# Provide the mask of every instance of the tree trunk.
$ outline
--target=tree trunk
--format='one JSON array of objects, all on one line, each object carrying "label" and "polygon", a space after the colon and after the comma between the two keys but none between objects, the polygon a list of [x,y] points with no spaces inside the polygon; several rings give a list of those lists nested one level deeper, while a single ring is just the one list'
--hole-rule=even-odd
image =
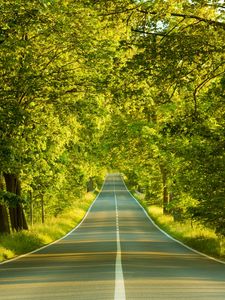
[{"label": "tree trunk", "polygon": [[3,233],[9,234],[10,232],[9,222],[7,209],[4,205],[0,205],[0,233],[1,233],[5,234]]},{"label": "tree trunk", "polygon": [[[0,233],[10,233],[10,230],[9,221],[7,208],[4,206],[6,205],[0,204]],[[4,190],[4,186],[3,179],[2,175],[0,173],[0,190]]]},{"label": "tree trunk", "polygon": [[[21,203],[17,203],[14,207],[10,207],[9,210],[10,214],[10,218],[12,230],[16,230],[17,231],[25,229],[26,231],[28,228],[23,208]],[[4,176],[6,184],[6,188],[8,192],[13,193],[20,196],[21,194],[21,185],[17,175],[4,173]]]},{"label": "tree trunk", "polygon": [[16,212],[16,208],[14,207],[9,207],[9,211],[10,217],[11,227],[13,231],[16,230],[16,231],[18,230],[17,221]]},{"label": "tree trunk", "polygon": [[88,182],[87,185],[87,192],[90,192],[94,190],[94,184],[93,177],[90,177]]},{"label": "tree trunk", "polygon": [[34,218],[33,217],[33,196],[31,191],[29,192],[30,198],[30,224],[33,226],[34,219],[33,221]]},{"label": "tree trunk", "polygon": [[163,192],[163,212],[164,214],[168,213],[167,206],[169,203],[169,196],[167,182],[167,173],[164,167],[165,166],[160,165],[160,168],[162,176]]},{"label": "tree trunk", "polygon": [[42,224],[46,223],[45,222],[45,218],[44,203],[44,197],[45,196],[41,195],[41,210]]}]

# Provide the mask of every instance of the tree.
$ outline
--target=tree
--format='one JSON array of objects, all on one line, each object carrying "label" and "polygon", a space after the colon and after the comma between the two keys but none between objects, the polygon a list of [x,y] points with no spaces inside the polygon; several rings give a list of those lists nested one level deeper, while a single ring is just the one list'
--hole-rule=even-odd
[{"label": "tree", "polygon": [[10,229],[9,225],[8,214],[7,208],[3,200],[4,200],[3,193],[4,187],[4,183],[2,175],[0,177],[0,198],[1,196],[0,205],[0,233],[6,234],[4,233],[10,233]]},{"label": "tree", "polygon": [[[57,2],[35,1],[31,3],[12,1],[1,4],[1,25],[1,42],[0,46],[1,62],[1,117],[0,132],[1,142],[0,149],[1,171],[5,174],[6,187],[9,193],[17,194],[18,208],[10,207],[11,223],[24,215],[21,200],[21,179],[24,192],[33,192],[33,202],[37,189],[41,198],[51,190],[60,188],[60,184],[65,183],[64,176],[71,182],[68,178],[73,170],[66,162],[62,162],[62,157],[68,155],[68,161],[79,160],[77,170],[83,170],[76,175],[77,184],[86,185],[90,175],[94,176],[97,172],[93,165],[95,161],[94,155],[98,150],[98,139],[104,126],[105,111],[104,107],[105,99],[105,88],[112,64],[117,42],[112,40],[113,30],[106,27],[106,22],[100,22],[99,17],[89,1],[69,1]],[[13,229],[17,230],[25,227],[25,220]],[[87,174],[90,169],[94,171]]]},{"label": "tree", "polygon": [[[187,1],[178,2],[174,1],[160,3],[153,1],[142,1],[128,8],[127,6],[108,11],[106,15],[112,17],[116,15],[126,18],[133,34],[130,39],[123,42],[127,50],[132,48],[132,53],[125,63],[125,67],[120,67],[120,74],[115,81],[113,93],[115,104],[115,112],[123,121],[124,126],[115,131],[122,137],[118,140],[124,139],[124,130],[126,134],[126,148],[131,155],[126,155],[126,159],[133,163],[133,168],[137,171],[142,166],[146,168],[145,163],[152,160],[150,170],[155,169],[161,172],[164,190],[164,199],[167,203],[168,194],[172,193],[172,198],[181,199],[183,194],[188,193],[190,199],[199,199],[199,210],[194,216],[212,226],[219,232],[224,224],[216,220],[224,220],[223,215],[218,218],[208,212],[210,207],[219,214],[215,207],[220,206],[214,195],[220,195],[217,199],[222,199],[223,183],[222,184],[223,170],[219,167],[221,163],[221,140],[222,136],[220,132],[224,125],[218,109],[222,109],[217,99],[221,99],[222,92],[220,85],[225,70],[223,61],[224,45],[224,9],[217,0],[213,4],[206,1],[195,1],[191,3]],[[134,132],[123,128],[125,127],[132,128],[139,122],[139,130],[134,137]],[[135,146],[134,138],[139,139],[139,144]],[[209,179],[213,183],[210,188],[207,183]],[[144,129],[144,139],[140,134]],[[124,141],[119,149],[124,149]],[[131,151],[130,146],[136,150]],[[128,143],[131,138],[133,143]],[[155,156],[153,150],[158,154]]]}]

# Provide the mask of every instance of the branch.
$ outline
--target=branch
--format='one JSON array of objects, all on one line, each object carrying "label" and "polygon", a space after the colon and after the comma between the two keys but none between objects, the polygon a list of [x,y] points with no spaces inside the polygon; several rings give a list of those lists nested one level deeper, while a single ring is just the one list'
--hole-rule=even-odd
[{"label": "branch", "polygon": [[[209,19],[208,19],[191,14],[177,13],[171,13],[171,16],[174,17],[181,17],[185,19],[193,19],[209,24],[209,25],[223,27],[221,28],[225,29],[225,23],[222,22]],[[143,10],[145,9],[140,9],[138,8],[142,6],[142,4],[139,4],[134,7],[120,10],[111,11],[107,13],[99,15],[102,16],[107,16],[121,14],[126,13],[137,10],[140,13],[142,13],[146,15],[148,14],[153,15],[157,15],[158,13],[153,11]],[[220,6],[221,9],[225,8],[224,6]]]},{"label": "branch", "polygon": [[217,21],[213,20],[200,17],[193,15],[180,14],[176,13],[171,13],[171,16],[174,16],[186,18],[193,19],[204,22],[205,23],[207,23],[214,26],[219,26],[225,29],[225,23],[224,23]]},{"label": "branch", "polygon": [[180,28],[180,32],[181,32],[187,29],[187,28],[195,26],[202,22],[202,21],[197,20],[197,21],[185,26]]},{"label": "branch", "polygon": [[[76,83],[73,88],[70,89],[65,91],[64,94],[68,94],[75,93],[85,92],[86,91],[85,87],[86,88],[94,86],[92,84],[80,83]],[[82,90],[81,88],[79,91],[78,87],[83,87],[84,89]]]},{"label": "branch", "polygon": [[176,29],[185,19],[184,17],[183,19],[173,26],[164,36],[161,40],[160,43],[164,40],[163,39]]},{"label": "branch", "polygon": [[[217,21],[200,17],[195,15],[190,14],[176,13],[171,13],[171,16],[174,17],[181,17],[185,19],[194,19],[211,25],[216,26],[223,27],[221,28],[225,29],[225,23],[224,23]],[[157,15],[157,12],[145,10],[140,10],[138,11],[145,14],[156,15]]]},{"label": "branch", "polygon": [[223,74],[224,74],[224,69],[223,71],[218,73],[219,74],[213,74],[215,71],[219,69],[219,67],[225,63],[222,63],[222,64],[218,66],[211,72],[212,76],[209,76],[200,83],[195,89],[193,93],[194,101],[194,111],[196,116],[197,114],[197,95],[200,90],[210,81]]},{"label": "branch", "polygon": [[163,33],[149,32],[142,30],[135,29],[131,29],[132,32],[137,32],[145,35],[149,35],[160,36],[164,37],[168,34]]},{"label": "branch", "polygon": [[225,5],[219,4],[212,4],[209,3],[205,5],[208,6],[218,8],[225,9]]},{"label": "branch", "polygon": [[177,89],[178,83],[176,82],[172,92],[169,98],[169,100],[170,102],[173,97]]},{"label": "branch", "polygon": [[138,4],[140,5],[136,5],[135,7],[123,9],[116,10],[107,12],[107,13],[100,14],[100,16],[109,16],[114,15],[121,14],[129,12],[133,12],[133,11],[137,10],[138,7],[142,6],[142,4]]}]

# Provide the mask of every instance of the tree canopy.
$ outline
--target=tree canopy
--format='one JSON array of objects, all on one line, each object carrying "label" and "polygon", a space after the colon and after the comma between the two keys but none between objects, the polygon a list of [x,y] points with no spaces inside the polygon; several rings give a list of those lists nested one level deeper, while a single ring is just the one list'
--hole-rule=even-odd
[{"label": "tree canopy", "polygon": [[31,205],[35,208],[37,218],[41,213],[40,207],[45,207],[49,214],[56,215],[73,203],[73,195],[93,187],[107,169],[117,169],[125,174],[130,182],[139,189],[143,189],[149,201],[160,203],[164,208],[164,212],[170,211],[181,218],[193,218],[215,229],[218,234],[225,235],[225,200],[224,167],[225,159],[224,144],[225,36],[225,6],[219,1],[199,0],[163,1],[154,0],[144,1],[108,1],[36,0],[31,2],[10,0],[0,2],[0,167],[1,180],[0,185],[0,232],[6,232],[28,228],[26,219]]}]

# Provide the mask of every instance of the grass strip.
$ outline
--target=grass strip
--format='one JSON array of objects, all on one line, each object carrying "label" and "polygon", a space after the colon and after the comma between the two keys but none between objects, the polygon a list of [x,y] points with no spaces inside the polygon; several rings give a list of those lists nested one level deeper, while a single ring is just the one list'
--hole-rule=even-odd
[{"label": "grass strip", "polygon": [[51,243],[67,234],[71,230],[80,223],[94,199],[95,195],[92,193],[87,193],[84,199],[77,201],[75,205],[67,211],[62,214],[56,218],[53,217],[48,219],[45,224],[35,224],[31,227],[29,231],[25,231],[15,232],[9,235],[0,235],[0,262],[32,251],[50,243]]},{"label": "grass strip", "polygon": [[203,253],[211,256],[218,259],[225,261],[225,239],[216,235],[214,231],[190,220],[186,220],[181,222],[175,221],[172,215],[167,214],[163,214],[163,210],[161,207],[154,205],[148,205],[143,199],[142,195],[135,194],[135,197],[145,209],[154,222],[164,231],[170,235],[174,238],[182,242],[192,248]]}]

